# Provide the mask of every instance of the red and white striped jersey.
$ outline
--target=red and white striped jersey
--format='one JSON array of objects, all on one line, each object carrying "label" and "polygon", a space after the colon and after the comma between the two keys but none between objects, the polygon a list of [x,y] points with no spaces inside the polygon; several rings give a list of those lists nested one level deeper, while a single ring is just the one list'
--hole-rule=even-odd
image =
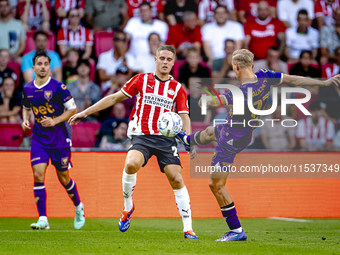
[{"label": "red and white striped jersey", "polygon": [[333,14],[336,9],[340,7],[339,4],[339,0],[335,0],[331,5],[327,4],[327,0],[319,0],[315,2],[315,8],[314,6],[315,13],[315,17],[323,17],[324,25],[330,25],[335,23],[334,19],[333,18]]},{"label": "red and white striped jersey", "polygon": [[165,112],[173,111],[177,108],[178,113],[189,113],[186,93],[181,84],[172,77],[166,81],[162,81],[152,73],[137,74],[127,82],[121,90],[127,97],[132,97],[136,94],[136,101],[134,109],[131,113],[128,132],[128,136],[135,135],[158,135],[160,134],[157,128],[157,121],[160,115]]},{"label": "red and white striped jersey", "polygon": [[93,36],[91,31],[83,26],[80,25],[77,31],[73,32],[70,28],[70,27],[66,28],[62,28],[58,31],[57,38],[57,44],[60,45],[66,45],[66,48],[74,48],[77,50],[85,51],[85,46],[88,45],[92,46],[93,44]]},{"label": "red and white striped jersey", "polygon": [[312,117],[307,117],[306,119],[302,119],[298,121],[296,136],[299,139],[306,139],[306,142],[307,146],[317,147],[321,147],[325,146],[327,142],[331,142],[333,139],[335,135],[335,130],[333,122],[327,120],[323,117],[320,117],[317,126],[313,125]]},{"label": "red and white striped jersey", "polygon": [[[30,30],[41,30],[41,28],[43,20],[43,9],[42,5],[38,2],[34,3],[30,3],[28,14],[27,24],[28,24]],[[18,7],[19,20],[25,11],[26,1],[23,1],[18,3]],[[49,12],[51,18],[51,5],[49,1],[46,1],[46,6]]]},{"label": "red and white striped jersey", "polygon": [[[54,8],[56,12],[59,8],[61,8],[67,12],[71,9],[72,9],[76,8],[80,10],[84,10],[85,8],[85,1],[83,0],[56,0]],[[57,21],[57,25],[60,27],[67,27],[68,25],[68,19],[66,18],[60,18],[58,17]]]},{"label": "red and white striped jersey", "polygon": [[140,17],[140,4],[143,2],[149,2],[152,8],[152,18],[158,18],[158,14],[163,12],[164,10],[164,5],[163,5],[161,0],[128,0],[126,1],[128,8],[128,15],[131,17]]},{"label": "red and white striped jersey", "polygon": [[330,78],[340,73],[340,67],[335,63],[328,63],[322,66],[322,78]]}]

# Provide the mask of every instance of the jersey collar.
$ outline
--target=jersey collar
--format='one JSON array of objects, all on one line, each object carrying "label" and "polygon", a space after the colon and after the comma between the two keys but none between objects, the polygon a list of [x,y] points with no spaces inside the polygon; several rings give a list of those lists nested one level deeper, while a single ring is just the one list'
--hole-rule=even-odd
[{"label": "jersey collar", "polygon": [[36,85],[35,81],[35,79],[33,83],[36,88],[40,89],[44,87],[48,84],[49,84],[49,83],[51,79],[51,77],[49,77],[49,78],[46,83],[45,83],[41,86],[40,87]]},{"label": "jersey collar", "polygon": [[169,74],[169,79],[168,79],[164,81],[160,79],[160,78],[155,75],[155,73],[153,74],[155,78],[155,79],[163,83],[167,82],[173,79],[174,78],[170,75]]}]

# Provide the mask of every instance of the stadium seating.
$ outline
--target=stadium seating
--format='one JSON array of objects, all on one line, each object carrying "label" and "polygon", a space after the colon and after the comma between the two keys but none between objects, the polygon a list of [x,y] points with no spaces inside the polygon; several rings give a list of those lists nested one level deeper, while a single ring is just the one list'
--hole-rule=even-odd
[{"label": "stadium seating", "polygon": [[8,67],[14,71],[17,76],[17,81],[16,79],[15,87],[18,87],[20,84],[20,79],[21,69],[20,64],[14,61],[10,61],[8,64]]},{"label": "stadium seating", "polygon": [[13,147],[19,147],[21,144],[23,140],[24,134],[24,132],[21,127],[21,124],[14,124],[0,123],[0,146]]},{"label": "stadium seating", "polygon": [[[27,37],[26,42],[26,46],[24,50],[23,54],[25,54],[35,49],[35,46],[34,37],[33,37],[35,32],[38,32],[35,30],[30,30],[32,31],[27,31],[26,35]],[[48,32],[49,35],[46,49],[49,50],[54,51],[55,49],[55,36],[52,30]]]},{"label": "stadium seating", "polygon": [[109,50],[113,48],[113,32],[101,31],[103,32],[98,32],[94,34],[94,39],[95,53],[97,57],[103,52],[109,51]]},{"label": "stadium seating", "polygon": [[84,147],[89,148],[94,147],[94,146],[96,139],[96,131],[100,129],[100,123],[96,122],[88,122],[84,121],[75,126],[72,126],[72,146],[75,147]]}]

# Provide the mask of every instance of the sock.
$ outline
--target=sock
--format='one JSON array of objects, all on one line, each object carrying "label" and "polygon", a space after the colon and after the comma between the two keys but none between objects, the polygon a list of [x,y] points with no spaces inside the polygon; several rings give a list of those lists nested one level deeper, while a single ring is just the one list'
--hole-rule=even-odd
[{"label": "sock", "polygon": [[190,144],[191,146],[196,145],[206,145],[210,143],[212,141],[205,141],[203,144],[200,139],[200,135],[202,131],[198,131],[196,132],[195,132],[191,134],[186,136],[184,139],[186,138],[185,142],[191,143]]},{"label": "sock", "polygon": [[235,206],[233,202],[227,206],[221,207],[222,216],[226,218],[226,221],[231,231],[238,233],[240,233],[242,232],[242,228],[236,212]]},{"label": "sock", "polygon": [[39,220],[45,220],[43,221],[48,222],[48,220],[46,216],[41,216],[40,215]]},{"label": "sock", "polygon": [[69,183],[65,186],[63,185],[66,190],[68,193],[75,206],[78,206],[80,204],[80,200],[79,195],[77,189],[76,183],[71,179],[70,179]]},{"label": "sock", "polygon": [[136,185],[137,173],[133,174],[127,174],[124,169],[123,172],[122,183],[123,188],[124,204],[124,211],[129,211],[133,208],[133,204],[132,197],[135,186]]},{"label": "sock", "polygon": [[83,208],[83,203],[81,202],[80,201],[79,205],[75,206],[75,210],[78,211],[79,211],[83,210],[84,206]]},{"label": "sock", "polygon": [[34,194],[37,207],[39,214],[40,217],[43,216],[47,217],[46,216],[46,191],[43,181],[42,183],[38,182],[35,182],[34,185]]},{"label": "sock", "polygon": [[185,185],[183,188],[176,190],[174,190],[175,197],[177,206],[181,217],[182,217],[183,226],[184,226],[183,232],[187,232],[188,230],[192,230],[192,220],[191,216],[190,199],[188,191]]}]

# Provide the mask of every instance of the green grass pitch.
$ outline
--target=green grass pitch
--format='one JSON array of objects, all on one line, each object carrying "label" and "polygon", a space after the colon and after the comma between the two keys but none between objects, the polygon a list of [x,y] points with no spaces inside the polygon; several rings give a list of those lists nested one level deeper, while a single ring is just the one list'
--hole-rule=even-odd
[{"label": "green grass pitch", "polygon": [[0,218],[0,254],[51,254],[55,255],[64,254],[300,254],[340,254],[340,219],[312,219],[307,222],[294,222],[266,219],[241,219],[241,223],[248,236],[248,242],[215,242],[215,239],[222,237],[227,228],[226,224],[223,219],[193,219],[194,231],[201,238],[197,240],[187,240],[183,238],[181,219],[132,219],[130,229],[124,233],[119,232],[117,224],[119,219],[87,219],[84,228],[76,231],[73,227],[73,219],[49,219],[51,230],[32,231],[28,226],[36,220],[34,219]]}]

